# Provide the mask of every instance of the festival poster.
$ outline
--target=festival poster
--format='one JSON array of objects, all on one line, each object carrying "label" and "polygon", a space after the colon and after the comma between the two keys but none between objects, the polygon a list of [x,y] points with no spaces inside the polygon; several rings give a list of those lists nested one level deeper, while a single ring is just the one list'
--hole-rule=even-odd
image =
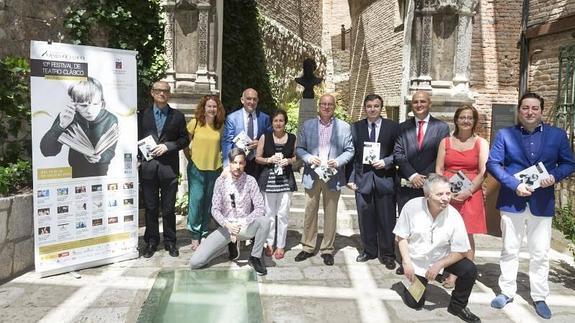
[{"label": "festival poster", "polygon": [[36,41],[31,41],[31,91],[34,205],[35,257],[36,272],[46,276],[133,258],[137,257],[138,228],[137,127],[137,83],[136,52],[132,51]]}]

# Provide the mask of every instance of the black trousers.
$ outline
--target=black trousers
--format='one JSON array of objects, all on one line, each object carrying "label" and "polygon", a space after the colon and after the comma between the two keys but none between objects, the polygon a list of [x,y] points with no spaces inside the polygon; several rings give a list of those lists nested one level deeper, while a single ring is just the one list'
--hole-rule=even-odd
[{"label": "black trousers", "polygon": [[161,206],[163,221],[163,230],[164,244],[175,244],[176,240],[176,231],[175,208],[177,189],[177,178],[167,179],[162,180],[156,179],[151,180],[147,179],[142,179],[142,190],[146,211],[146,228],[144,238],[145,242],[156,246],[160,243],[159,226],[159,211]]},{"label": "black trousers", "polygon": [[246,174],[253,176],[256,180],[258,180],[261,170],[261,165],[256,163],[255,158],[254,158],[246,161],[246,165],[244,170]]},{"label": "black trousers", "polygon": [[[462,309],[467,306],[469,297],[476,279],[477,271],[475,264],[467,258],[464,258],[443,270],[455,275],[458,277],[455,283],[455,287],[451,295],[450,307],[456,310]],[[415,300],[407,290],[406,288],[403,288],[403,293],[402,297],[407,306],[416,309],[423,307],[427,293],[424,293],[421,299],[417,303]],[[416,275],[417,280],[418,279],[427,287],[428,282],[427,278]]]},{"label": "black trousers", "polygon": [[394,243],[395,235],[392,233],[396,223],[395,195],[380,195],[375,190],[368,194],[362,194],[357,191],[355,195],[359,221],[360,235],[364,250],[364,253],[372,257],[377,257],[382,260],[395,260]]}]

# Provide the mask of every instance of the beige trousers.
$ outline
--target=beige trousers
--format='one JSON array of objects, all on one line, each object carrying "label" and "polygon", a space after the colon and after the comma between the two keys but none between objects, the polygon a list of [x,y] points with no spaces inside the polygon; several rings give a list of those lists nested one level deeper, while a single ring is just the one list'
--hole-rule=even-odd
[{"label": "beige trousers", "polygon": [[333,254],[337,223],[337,206],[340,195],[340,191],[330,191],[328,185],[323,181],[318,179],[314,183],[311,190],[305,189],[306,201],[303,233],[301,242],[304,251],[311,253],[315,251],[318,229],[318,215],[320,195],[323,197],[324,223],[324,234],[320,249],[320,254]]}]

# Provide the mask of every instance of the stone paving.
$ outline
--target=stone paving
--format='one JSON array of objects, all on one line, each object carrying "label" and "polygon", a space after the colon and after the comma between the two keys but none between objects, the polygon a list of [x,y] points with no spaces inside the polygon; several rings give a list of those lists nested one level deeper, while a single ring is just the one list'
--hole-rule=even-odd
[{"label": "stone paving", "polygon": [[[297,264],[293,259],[301,249],[299,242],[303,220],[304,196],[301,191],[294,193],[291,212],[286,257],[281,260],[267,258],[268,275],[258,278],[259,290],[264,322],[459,322],[457,318],[446,312],[450,293],[438,284],[428,286],[428,299],[423,309],[416,311],[405,306],[396,292],[401,277],[388,270],[375,259],[362,264],[354,262],[360,245],[354,199],[348,190],[343,193],[338,210],[338,234],[336,242],[335,266],[324,266],[319,255]],[[186,269],[191,253],[189,236],[184,228],[185,218],[179,218],[179,234],[180,257],[172,258],[162,249],[149,259],[141,258],[79,271],[80,277],[66,274],[42,278],[33,271],[0,286],[0,322],[135,322],[160,270]],[[469,308],[485,322],[540,322],[530,303],[527,272],[528,254],[523,250],[518,281],[518,297],[503,310],[494,310],[488,305],[498,290],[497,279],[499,273],[498,258],[500,246],[500,238],[480,234],[477,238],[477,260],[480,276],[471,295]],[[548,302],[553,312],[552,322],[571,322],[575,317],[575,266],[572,255],[552,250],[550,278],[551,295]],[[248,247],[242,249],[242,255],[237,263],[228,262],[225,255],[217,258],[212,267],[219,270],[247,270]],[[188,322],[196,322],[191,317]]]}]

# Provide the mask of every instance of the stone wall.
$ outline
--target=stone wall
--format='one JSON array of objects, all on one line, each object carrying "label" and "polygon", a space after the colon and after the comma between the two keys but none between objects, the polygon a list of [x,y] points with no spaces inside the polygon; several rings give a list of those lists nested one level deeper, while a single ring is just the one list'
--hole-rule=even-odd
[{"label": "stone wall", "polygon": [[321,46],[322,21],[322,0],[257,0],[258,8],[263,15],[276,21],[284,27],[299,37],[303,41],[317,46]]},{"label": "stone wall", "polygon": [[480,124],[478,128],[481,135],[489,140],[491,127],[491,110],[492,104],[516,104],[518,95],[519,73],[519,57],[520,53],[517,44],[520,38],[521,14],[522,2],[511,0],[499,1],[481,0],[478,7],[478,11],[474,18],[471,58],[471,66],[470,89],[478,94],[476,98],[476,104],[481,116]]},{"label": "stone wall", "polygon": [[528,27],[535,25],[546,23],[564,17],[575,14],[575,1],[569,0],[530,0]]},{"label": "stone wall", "polygon": [[71,4],[79,2],[78,0],[3,0],[0,3],[0,44],[0,58],[9,55],[29,57],[29,50],[30,40],[42,40],[65,41],[65,32],[62,26],[63,18],[65,14],[65,8]]},{"label": "stone wall", "polygon": [[34,244],[32,194],[25,194],[0,199],[0,284],[5,281],[9,280],[33,268],[34,264]]},{"label": "stone wall", "polygon": [[398,13],[397,1],[349,1],[352,20],[351,33],[351,51],[349,111],[353,120],[361,118],[363,98],[369,93],[377,93],[384,98],[386,107],[399,106],[401,89],[403,57],[403,29],[399,27],[395,18]]},{"label": "stone wall", "polygon": [[262,16],[259,23],[266,61],[266,67],[270,75],[270,85],[273,96],[277,99],[278,108],[287,108],[283,105],[299,97],[297,90],[297,84],[294,79],[302,75],[303,71],[303,60],[307,58],[313,58],[317,65],[316,76],[323,77],[325,72],[325,58],[321,48],[307,42],[292,31],[286,28],[280,23],[266,16]]}]

